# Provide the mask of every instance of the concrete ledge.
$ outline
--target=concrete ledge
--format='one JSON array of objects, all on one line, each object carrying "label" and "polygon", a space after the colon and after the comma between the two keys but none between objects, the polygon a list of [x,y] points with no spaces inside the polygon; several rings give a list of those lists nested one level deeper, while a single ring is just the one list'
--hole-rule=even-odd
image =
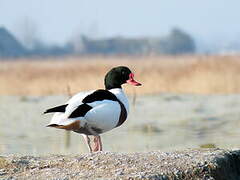
[{"label": "concrete ledge", "polygon": [[102,152],[90,154],[83,154],[75,156],[52,155],[39,157],[27,156],[8,156],[6,157],[0,156],[0,179],[57,179],[61,180],[76,179],[159,179],[184,179],[188,180],[193,179],[206,179],[231,180],[240,179],[240,150],[230,151],[231,150],[213,149],[190,149],[182,151],[166,152],[157,151],[141,153],[124,153]]}]

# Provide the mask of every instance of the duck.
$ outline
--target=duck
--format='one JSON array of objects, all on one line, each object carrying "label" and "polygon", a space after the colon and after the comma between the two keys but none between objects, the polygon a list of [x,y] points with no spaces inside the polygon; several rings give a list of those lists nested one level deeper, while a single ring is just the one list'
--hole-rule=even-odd
[{"label": "duck", "polygon": [[[43,114],[54,113],[47,127],[51,127],[71,131],[78,133],[82,135],[88,148],[89,152],[95,152],[103,150],[102,145],[100,134],[104,133],[120,126],[125,122],[129,113],[129,104],[128,99],[121,86],[126,83],[135,86],[141,86],[142,84],[138,82],[134,79],[134,74],[128,67],[124,66],[119,66],[111,69],[105,76],[104,81],[105,89],[100,89],[83,92],[78,93],[72,97],[65,103],[61,105],[47,109]],[[93,136],[93,147],[91,144],[91,140],[90,136]]]}]

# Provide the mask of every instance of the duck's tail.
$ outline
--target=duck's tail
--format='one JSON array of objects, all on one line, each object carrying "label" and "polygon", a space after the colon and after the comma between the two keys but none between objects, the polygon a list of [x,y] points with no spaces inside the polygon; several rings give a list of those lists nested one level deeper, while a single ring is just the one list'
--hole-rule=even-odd
[{"label": "duck's tail", "polygon": [[52,127],[60,129],[71,130],[73,131],[76,130],[80,129],[80,120],[77,120],[70,123],[65,125],[57,124],[50,124],[46,126],[48,127]]}]

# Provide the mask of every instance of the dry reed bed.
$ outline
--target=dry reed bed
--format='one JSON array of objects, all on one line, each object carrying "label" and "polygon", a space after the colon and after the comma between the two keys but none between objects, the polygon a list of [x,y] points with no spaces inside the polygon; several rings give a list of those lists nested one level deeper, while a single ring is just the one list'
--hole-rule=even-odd
[{"label": "dry reed bed", "polygon": [[103,78],[106,72],[114,66],[123,65],[129,66],[135,73],[135,78],[143,84],[143,86],[134,88],[126,85],[125,87],[128,93],[146,94],[163,92],[182,93],[214,94],[216,93],[221,94],[240,93],[240,63],[239,56],[152,56],[148,57],[71,57],[55,59],[20,59],[17,61],[0,61],[0,95],[38,95],[61,94],[66,94],[69,86],[72,93],[84,90],[99,88],[103,88]]}]

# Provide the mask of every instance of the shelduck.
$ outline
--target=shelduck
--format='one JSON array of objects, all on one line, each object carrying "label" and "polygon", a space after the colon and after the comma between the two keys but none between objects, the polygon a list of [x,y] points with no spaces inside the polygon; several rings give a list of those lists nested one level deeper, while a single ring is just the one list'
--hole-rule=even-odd
[{"label": "shelduck", "polygon": [[[119,66],[111,69],[105,76],[104,82],[105,86],[105,89],[100,89],[92,91],[82,92],[75,95],[68,101],[64,104],[59,106],[48,109],[43,114],[50,113],[54,113],[53,117],[47,127],[52,127],[76,132],[82,134],[90,152],[102,151],[102,144],[100,134],[111,130],[122,125],[127,118],[129,111],[129,105],[127,97],[122,89],[122,85],[126,83],[136,86],[140,86],[141,84],[134,80],[134,75],[128,67],[123,66]],[[91,146],[91,142],[90,135],[94,136],[93,140],[94,142],[94,147]]]}]

